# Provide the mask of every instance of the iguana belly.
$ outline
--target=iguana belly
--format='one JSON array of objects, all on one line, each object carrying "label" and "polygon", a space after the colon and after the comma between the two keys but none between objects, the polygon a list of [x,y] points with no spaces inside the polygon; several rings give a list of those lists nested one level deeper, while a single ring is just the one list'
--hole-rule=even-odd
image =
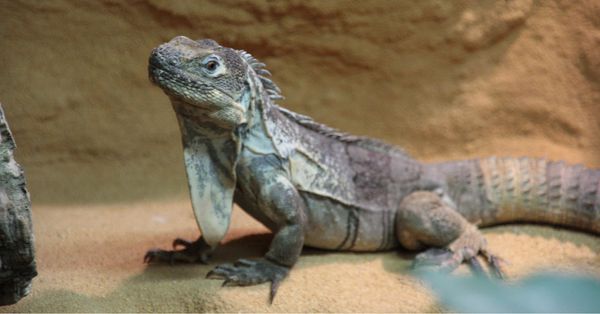
[{"label": "iguana belly", "polygon": [[[327,157],[315,149],[299,146],[289,158],[289,170],[290,178],[300,193],[307,207],[307,224],[305,235],[305,245],[327,249],[361,251],[369,251],[389,249],[395,246],[394,220],[396,207],[399,201],[394,199],[402,193],[388,177],[389,172],[381,171],[367,176],[356,172],[354,162],[347,151],[348,147],[342,143],[334,141],[328,141],[330,156]],[[379,187],[373,191],[368,189],[372,187]]]},{"label": "iguana belly", "polygon": [[359,207],[343,204],[332,199],[301,190],[300,195],[305,200],[306,210],[305,245],[325,249],[359,251],[372,251],[390,249],[397,245],[394,229],[395,211],[384,210],[378,211],[371,211]]}]

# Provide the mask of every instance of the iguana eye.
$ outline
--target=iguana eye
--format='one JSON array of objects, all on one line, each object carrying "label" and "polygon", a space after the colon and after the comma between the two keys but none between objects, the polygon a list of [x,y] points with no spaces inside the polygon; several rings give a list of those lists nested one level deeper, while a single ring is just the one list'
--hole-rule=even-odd
[{"label": "iguana eye", "polygon": [[203,59],[201,63],[204,71],[207,75],[214,77],[223,74],[224,70],[222,63],[219,57],[215,55],[209,55],[209,56]]},{"label": "iguana eye", "polygon": [[205,64],[205,68],[210,71],[213,72],[215,71],[218,66],[218,63],[215,61],[209,61],[209,62]]}]

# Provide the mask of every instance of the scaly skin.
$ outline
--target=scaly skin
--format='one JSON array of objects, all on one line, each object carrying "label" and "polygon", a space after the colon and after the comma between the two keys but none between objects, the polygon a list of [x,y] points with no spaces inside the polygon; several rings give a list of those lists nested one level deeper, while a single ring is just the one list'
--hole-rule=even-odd
[{"label": "scaly skin", "polygon": [[194,41],[180,36],[153,50],[149,64],[150,79],[169,96],[179,122],[192,204],[202,235],[195,243],[176,238],[172,246],[184,246],[179,250],[150,250],[145,257],[146,262],[205,262],[228,230],[233,201],[274,232],[274,238],[265,257],[257,261],[241,260],[235,263],[217,266],[207,277],[225,280],[224,284],[247,285],[271,282],[271,302],[279,285],[296,262],[304,245],[333,250],[374,251],[402,247],[413,250],[427,250],[417,255],[415,266],[449,271],[466,261],[476,272],[483,272],[475,257],[484,255],[498,278],[503,276],[499,259],[488,251],[485,240],[476,227],[509,222],[528,221],[567,226],[600,233],[600,171],[534,159],[485,159],[423,165],[399,149],[375,140],[346,134],[317,123],[311,119],[277,106],[273,101],[280,98],[278,87],[268,78],[270,74],[261,63],[246,52],[223,47],[211,40]]},{"label": "scaly skin", "polygon": [[587,169],[581,165],[570,165],[563,162],[556,162],[533,158],[493,158],[443,163],[430,166],[434,172],[442,175],[440,179],[448,183],[448,192],[460,213],[471,222],[477,222],[480,227],[512,222],[527,222],[542,223],[568,227],[594,233],[600,233],[600,171]]}]

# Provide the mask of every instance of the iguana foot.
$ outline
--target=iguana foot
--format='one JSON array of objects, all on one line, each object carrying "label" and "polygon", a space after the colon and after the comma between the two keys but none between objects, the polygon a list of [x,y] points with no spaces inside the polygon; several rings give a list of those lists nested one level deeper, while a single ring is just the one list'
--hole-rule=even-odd
[{"label": "iguana foot", "polygon": [[271,281],[270,298],[270,303],[272,303],[281,282],[287,275],[290,272],[288,267],[278,265],[265,259],[255,260],[241,259],[233,264],[223,264],[218,266],[208,273],[206,277],[210,279],[224,279],[223,286],[231,285],[242,286],[255,285]]},{"label": "iguana foot", "polygon": [[505,261],[497,256],[490,253],[486,248],[487,244],[482,234],[474,226],[469,228],[457,239],[445,248],[431,248],[417,255],[413,264],[413,268],[434,270],[446,272],[451,272],[463,263],[466,263],[475,274],[485,276],[486,274],[477,257],[480,256],[484,257],[494,277],[501,279],[506,277],[501,265]]},{"label": "iguana foot", "polygon": [[414,263],[414,267],[450,272],[463,263],[467,263],[475,274],[484,275],[485,271],[477,259],[481,255],[486,259],[493,275],[499,278],[505,278],[501,265],[503,260],[487,251],[487,242],[476,226],[467,221],[453,206],[452,202],[447,201],[437,193],[422,191],[418,191],[409,195],[401,202],[397,217],[398,241],[407,249],[419,250],[427,247],[431,248],[417,255]]},{"label": "iguana foot", "polygon": [[465,254],[464,251],[458,252],[453,252],[452,250],[445,248],[431,248],[418,254],[413,262],[413,268],[418,269],[424,269],[445,272],[450,272],[454,270],[463,263],[467,263],[473,272],[479,275],[485,275],[483,268],[477,259],[477,257],[472,254]]},{"label": "iguana foot", "polygon": [[[449,249],[431,248],[417,255],[413,263],[413,268],[421,270],[430,270],[450,273],[451,272],[463,263],[466,263],[474,274],[482,276],[486,276],[486,272],[475,255],[469,254],[466,255],[462,252],[454,252]],[[501,265],[504,261],[504,260],[494,255],[489,254],[485,250],[478,253],[484,257],[488,264],[493,276],[499,279],[504,279],[506,276]]]},{"label": "iguana foot", "polygon": [[[144,257],[144,262],[146,263],[167,262],[172,264],[176,262],[191,263],[199,262],[205,264],[206,264],[212,252],[212,250],[208,244],[201,237],[194,242],[192,242],[178,238],[172,242],[173,250],[152,249],[147,252]],[[182,246],[184,249],[177,250],[177,246]]]}]

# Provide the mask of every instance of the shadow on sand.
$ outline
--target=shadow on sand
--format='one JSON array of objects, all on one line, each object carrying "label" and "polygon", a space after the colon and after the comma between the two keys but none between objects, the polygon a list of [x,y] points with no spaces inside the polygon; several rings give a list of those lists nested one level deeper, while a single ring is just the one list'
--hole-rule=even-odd
[{"label": "shadow on sand", "polygon": [[[260,258],[267,250],[272,234],[256,234],[241,237],[228,242],[214,255],[209,265],[195,264],[179,264],[169,265],[165,264],[149,265],[142,273],[134,275],[120,284],[118,288],[104,296],[90,296],[65,289],[58,289],[36,292],[16,305],[0,308],[1,312],[155,312],[194,312],[217,311],[239,311],[239,304],[232,304],[223,295],[221,285],[221,281],[204,279],[207,272],[220,263],[232,262],[239,258]],[[411,275],[410,265],[415,254],[407,252],[358,253],[334,252],[310,248],[305,248],[296,269],[302,270],[329,264],[353,264],[368,263],[377,260],[381,261],[383,268],[392,275]],[[597,239],[581,234],[564,231],[565,235],[558,230],[534,226],[504,226],[492,228],[488,233],[518,232],[535,237],[554,238],[567,241],[571,240],[577,245],[586,246],[597,253],[598,249]],[[251,288],[243,288],[250,294],[257,292]],[[270,308],[265,304],[264,312],[280,308]],[[259,293],[263,292],[264,287],[261,287]]]}]

